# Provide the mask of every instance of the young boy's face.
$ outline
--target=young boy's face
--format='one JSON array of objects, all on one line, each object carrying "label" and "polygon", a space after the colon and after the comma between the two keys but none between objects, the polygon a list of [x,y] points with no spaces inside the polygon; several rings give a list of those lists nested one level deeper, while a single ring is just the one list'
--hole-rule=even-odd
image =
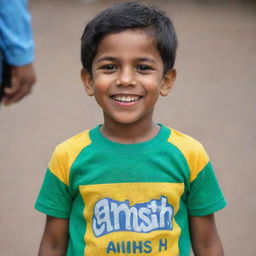
[{"label": "young boy's face", "polygon": [[147,31],[139,30],[126,30],[119,33],[106,35],[98,45],[97,53],[92,64],[92,75],[83,69],[82,74],[82,78],[88,95],[92,96],[94,95],[98,103],[103,109],[105,121],[124,124],[129,124],[146,121],[152,121],[152,117],[154,106],[158,99],[159,95],[166,96],[169,92],[175,79],[175,70],[172,70],[163,75],[164,66],[159,52],[155,44],[154,39]]}]

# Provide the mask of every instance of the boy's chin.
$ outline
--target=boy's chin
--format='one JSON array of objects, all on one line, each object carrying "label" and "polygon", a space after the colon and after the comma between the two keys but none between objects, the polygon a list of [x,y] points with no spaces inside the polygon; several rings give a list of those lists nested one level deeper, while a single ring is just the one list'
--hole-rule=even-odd
[{"label": "boy's chin", "polygon": [[139,120],[139,118],[134,116],[121,115],[111,116],[106,116],[105,114],[105,120],[104,118],[105,123],[106,123],[110,125],[131,125],[137,123]]},{"label": "boy's chin", "polygon": [[139,121],[136,119],[123,118],[122,120],[122,118],[118,118],[117,120],[117,118],[113,120],[113,124],[114,123],[117,125],[124,125],[122,126],[128,125],[126,126],[134,125]]},{"label": "boy's chin", "polygon": [[120,114],[113,116],[105,116],[104,120],[105,124],[111,125],[115,125],[128,126],[136,125],[144,123],[152,123],[152,115],[148,116],[130,115],[126,113],[123,114],[125,115]]}]

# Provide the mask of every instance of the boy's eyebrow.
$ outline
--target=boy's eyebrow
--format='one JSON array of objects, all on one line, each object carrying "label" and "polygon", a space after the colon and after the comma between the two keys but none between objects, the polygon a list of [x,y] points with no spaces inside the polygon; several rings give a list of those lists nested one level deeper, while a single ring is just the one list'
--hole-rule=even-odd
[{"label": "boy's eyebrow", "polygon": [[138,61],[147,62],[156,63],[156,62],[153,58],[147,57],[142,57],[138,58]]},{"label": "boy's eyebrow", "polygon": [[[106,56],[104,56],[100,58],[97,60],[97,64],[98,63],[102,61],[117,61],[118,59],[114,57]],[[156,62],[153,58],[147,57],[140,57],[136,59],[136,61],[147,62],[156,63]]]},{"label": "boy's eyebrow", "polygon": [[106,56],[104,56],[100,58],[97,60],[97,64],[98,63],[102,61],[107,61],[105,60],[110,61],[115,61],[116,59],[117,58]]}]

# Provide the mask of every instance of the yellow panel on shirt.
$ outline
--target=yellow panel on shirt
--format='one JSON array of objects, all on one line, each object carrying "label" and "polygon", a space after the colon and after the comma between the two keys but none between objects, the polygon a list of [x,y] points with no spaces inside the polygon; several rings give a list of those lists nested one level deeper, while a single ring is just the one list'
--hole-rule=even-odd
[{"label": "yellow panel on shirt", "polygon": [[175,220],[175,216],[179,208],[180,199],[184,191],[184,184],[180,183],[121,183],[117,184],[106,184],[88,185],[80,186],[80,192],[85,203],[84,215],[87,225],[86,233],[84,238],[86,245],[85,256],[106,255],[146,255],[150,253],[151,256],[165,256],[170,255],[175,256],[179,255],[178,241],[181,231]]}]

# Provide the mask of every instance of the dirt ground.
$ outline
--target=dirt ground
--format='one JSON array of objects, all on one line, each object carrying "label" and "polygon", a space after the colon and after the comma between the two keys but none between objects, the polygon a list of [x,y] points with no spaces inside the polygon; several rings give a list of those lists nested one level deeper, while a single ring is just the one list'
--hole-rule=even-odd
[{"label": "dirt ground", "polygon": [[[156,120],[189,134],[201,141],[205,146],[211,158],[224,193],[228,201],[228,207],[217,214],[218,227],[227,255],[236,256],[255,256],[256,228],[255,222],[256,216],[256,178],[255,161],[256,151],[255,140],[256,110],[255,106],[256,90],[256,1],[177,1],[161,1],[143,1],[161,6],[172,18],[176,27],[179,40],[179,46],[176,65],[178,77],[175,87],[169,97],[161,99],[155,113]],[[35,0],[30,3],[36,44],[36,68],[38,81],[32,94],[21,102],[13,106],[0,108],[0,176],[0,256],[21,256],[36,255],[43,228],[45,218],[43,214],[36,212],[33,208],[50,156],[56,144],[87,128],[91,128],[102,121],[101,112],[93,99],[86,97],[79,78],[80,69],[79,48],[81,34],[85,24],[91,18],[101,9],[110,5],[115,1],[57,0]]]}]

